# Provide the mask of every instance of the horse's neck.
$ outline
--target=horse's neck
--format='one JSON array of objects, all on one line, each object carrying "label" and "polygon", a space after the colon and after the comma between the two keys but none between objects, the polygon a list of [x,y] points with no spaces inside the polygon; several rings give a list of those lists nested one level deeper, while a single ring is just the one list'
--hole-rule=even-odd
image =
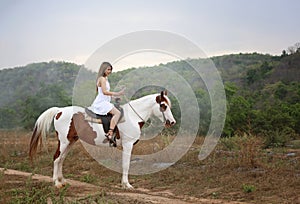
[{"label": "horse's neck", "polygon": [[155,95],[150,95],[134,100],[133,100],[129,102],[132,107],[136,113],[146,121],[150,116],[152,112],[152,108],[155,103],[156,103],[155,99]]}]

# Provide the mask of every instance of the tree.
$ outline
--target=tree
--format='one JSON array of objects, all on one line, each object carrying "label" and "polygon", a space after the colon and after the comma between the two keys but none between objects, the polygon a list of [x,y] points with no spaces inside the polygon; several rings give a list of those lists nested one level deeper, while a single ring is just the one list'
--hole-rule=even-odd
[{"label": "tree", "polygon": [[233,136],[235,132],[247,132],[249,127],[248,126],[249,114],[251,109],[251,105],[250,104],[244,97],[237,94],[237,88],[234,84],[230,83],[225,83],[225,89],[227,100],[227,113],[226,117],[225,126],[223,130],[223,135],[226,136]]},{"label": "tree", "polygon": [[288,56],[288,54],[286,50],[283,50],[281,56],[282,57]]},{"label": "tree", "polygon": [[5,108],[0,108],[0,128],[6,128],[4,129],[11,128],[12,128],[18,125],[18,121],[16,119],[18,115],[16,111],[14,109],[7,107],[3,107]]},{"label": "tree", "polygon": [[252,84],[258,80],[259,78],[258,79],[258,74],[256,69],[250,69],[249,71],[248,69],[246,76],[246,80],[248,85]]},{"label": "tree", "polygon": [[300,43],[298,42],[293,45],[295,46],[289,46],[287,50],[288,53],[292,55],[293,54],[300,52]]},{"label": "tree", "polygon": [[58,85],[54,84],[53,85],[43,86],[41,88],[35,96],[28,96],[26,100],[21,104],[22,109],[21,112],[23,127],[27,129],[32,129],[36,120],[40,114],[49,108],[55,106],[61,107],[71,105],[71,99],[62,87]]}]

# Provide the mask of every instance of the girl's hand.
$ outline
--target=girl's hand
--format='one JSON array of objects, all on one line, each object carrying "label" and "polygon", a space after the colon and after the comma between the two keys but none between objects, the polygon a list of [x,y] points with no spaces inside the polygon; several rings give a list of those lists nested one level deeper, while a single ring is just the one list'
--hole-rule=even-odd
[{"label": "girl's hand", "polygon": [[125,94],[125,89],[127,88],[123,88],[122,90],[117,93],[119,97],[120,96]]}]

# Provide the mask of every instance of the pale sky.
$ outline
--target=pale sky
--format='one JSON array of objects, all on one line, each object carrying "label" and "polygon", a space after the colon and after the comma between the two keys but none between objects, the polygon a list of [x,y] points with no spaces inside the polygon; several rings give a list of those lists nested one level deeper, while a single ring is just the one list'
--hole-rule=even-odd
[{"label": "pale sky", "polygon": [[[300,41],[300,0],[294,0],[182,0],[138,0],[116,1],[89,0],[85,1],[71,0],[0,0],[0,69],[26,65],[30,63],[50,61],[65,61],[83,64],[102,45],[120,36],[133,32],[147,30],[154,30],[165,31],[180,35],[196,44],[210,57],[226,54],[255,52],[276,55],[280,55],[282,50]],[[141,58],[132,60],[124,59],[131,62],[125,66],[135,66],[134,61],[139,65],[152,65],[158,63],[156,55],[151,61]]]}]

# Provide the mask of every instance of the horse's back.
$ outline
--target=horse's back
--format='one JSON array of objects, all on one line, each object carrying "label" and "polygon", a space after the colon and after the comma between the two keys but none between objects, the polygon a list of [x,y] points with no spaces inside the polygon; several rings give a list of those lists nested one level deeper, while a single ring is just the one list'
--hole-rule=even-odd
[{"label": "horse's back", "polygon": [[60,109],[54,118],[54,126],[56,130],[56,131],[63,132],[68,131],[69,128],[74,114],[78,113],[82,113],[84,112],[84,108],[77,106],[70,106],[61,108]]}]

